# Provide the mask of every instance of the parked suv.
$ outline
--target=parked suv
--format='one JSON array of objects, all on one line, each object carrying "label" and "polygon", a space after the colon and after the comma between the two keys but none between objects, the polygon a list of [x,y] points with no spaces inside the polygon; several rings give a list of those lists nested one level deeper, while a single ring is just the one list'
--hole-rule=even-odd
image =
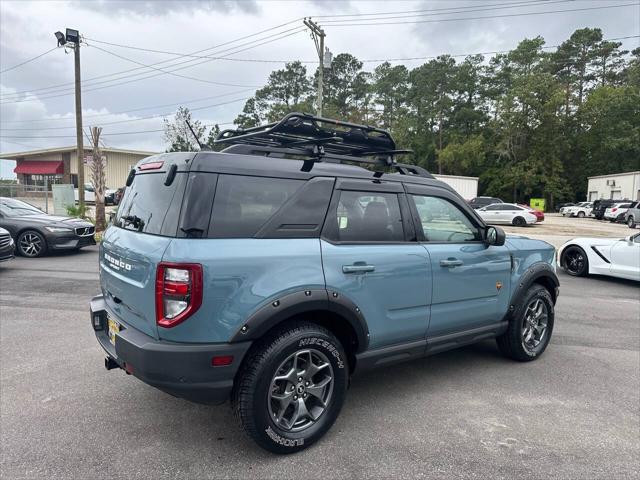
[{"label": "parked suv", "polygon": [[593,208],[592,213],[595,219],[600,220],[604,219],[606,209],[610,207],[620,200],[604,199],[600,199],[593,202]]},{"label": "parked suv", "polygon": [[421,357],[493,337],[504,355],[519,361],[535,360],[547,349],[554,326],[554,309],[559,283],[555,273],[553,246],[520,236],[506,239],[501,228],[487,226],[454,190],[418,167],[396,163],[396,144],[385,130],[291,113],[280,122],[247,130],[222,132],[216,142],[232,145],[222,152],[170,153],[141,160],[129,175],[126,192],[113,223],[105,232],[99,253],[101,294],[91,299],[91,321],[98,341],[106,353],[106,369],[118,368],[163,391],[198,402],[218,404],[229,400],[246,433],[265,449],[278,453],[296,452],[312,444],[328,431],[342,408],[351,374]]},{"label": "parked suv", "polygon": [[622,202],[616,203],[612,205],[605,210],[604,219],[608,220],[614,223],[621,223],[625,222],[626,214],[628,210],[633,204],[633,202],[626,201],[628,202]]},{"label": "parked suv", "polygon": [[636,225],[640,223],[640,201],[633,203],[628,209],[625,214],[625,221],[629,228],[635,228]]},{"label": "parked suv", "polygon": [[495,197],[482,196],[476,197],[469,201],[469,204],[472,208],[477,209],[485,207],[493,204],[500,203],[504,202],[500,199]]}]

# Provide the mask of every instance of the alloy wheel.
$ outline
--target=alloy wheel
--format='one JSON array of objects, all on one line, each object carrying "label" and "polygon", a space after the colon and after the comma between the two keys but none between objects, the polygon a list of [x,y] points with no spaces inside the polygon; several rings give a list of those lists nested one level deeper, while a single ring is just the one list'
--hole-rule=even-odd
[{"label": "alloy wheel", "polygon": [[19,244],[20,252],[25,256],[30,257],[34,257],[39,256],[43,249],[43,240],[41,236],[36,233],[31,232],[27,232],[20,237]]},{"label": "alloy wheel", "polygon": [[583,271],[585,263],[585,256],[581,250],[577,249],[570,249],[565,254],[564,262],[566,267],[569,272],[575,275],[579,274]]},{"label": "alloy wheel", "polygon": [[291,354],[279,367],[271,381],[270,392],[268,400],[269,412],[274,422],[283,430],[294,432],[305,430],[317,422],[329,405],[333,392],[334,376],[331,364],[326,356],[320,351],[313,349],[304,349]]},{"label": "alloy wheel", "polygon": [[529,303],[526,309],[522,329],[522,343],[524,348],[529,351],[534,351],[543,341],[547,332],[548,320],[548,313],[546,304],[540,298],[536,298]]}]

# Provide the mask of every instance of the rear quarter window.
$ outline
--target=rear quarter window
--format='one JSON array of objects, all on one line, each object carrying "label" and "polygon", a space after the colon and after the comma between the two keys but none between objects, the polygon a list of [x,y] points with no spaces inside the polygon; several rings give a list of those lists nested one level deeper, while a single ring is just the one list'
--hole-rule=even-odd
[{"label": "rear quarter window", "polygon": [[208,233],[209,238],[249,238],[254,236],[261,228],[306,181],[301,180],[265,177],[259,177],[228,175],[219,175]]},{"label": "rear quarter window", "polygon": [[177,173],[172,183],[168,186],[164,185],[166,172],[137,174],[131,186],[127,187],[118,211],[114,225],[118,227],[143,233],[166,236],[175,236],[187,177],[187,173]]}]

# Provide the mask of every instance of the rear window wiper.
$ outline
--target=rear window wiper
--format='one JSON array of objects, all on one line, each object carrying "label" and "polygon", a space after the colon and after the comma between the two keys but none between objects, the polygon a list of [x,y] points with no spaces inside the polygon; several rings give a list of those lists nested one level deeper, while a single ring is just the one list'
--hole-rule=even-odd
[{"label": "rear window wiper", "polygon": [[132,225],[136,230],[140,231],[144,227],[145,223],[142,219],[135,215],[127,215],[121,217],[121,220],[124,220],[124,228],[128,225]]}]

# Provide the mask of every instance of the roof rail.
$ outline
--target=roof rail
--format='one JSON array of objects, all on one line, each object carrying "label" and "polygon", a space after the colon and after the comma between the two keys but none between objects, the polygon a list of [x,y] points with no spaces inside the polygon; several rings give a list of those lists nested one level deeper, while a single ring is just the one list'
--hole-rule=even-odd
[{"label": "roof rail", "polygon": [[309,171],[316,162],[354,163],[393,168],[402,174],[434,178],[429,172],[418,166],[396,163],[395,156],[413,152],[409,150],[398,150],[394,140],[388,131],[374,127],[318,117],[309,114],[293,112],[287,115],[277,122],[247,129],[222,130],[214,142],[218,144],[230,144],[225,153],[247,154],[273,156],[284,158],[288,156],[305,160],[303,170]]}]

